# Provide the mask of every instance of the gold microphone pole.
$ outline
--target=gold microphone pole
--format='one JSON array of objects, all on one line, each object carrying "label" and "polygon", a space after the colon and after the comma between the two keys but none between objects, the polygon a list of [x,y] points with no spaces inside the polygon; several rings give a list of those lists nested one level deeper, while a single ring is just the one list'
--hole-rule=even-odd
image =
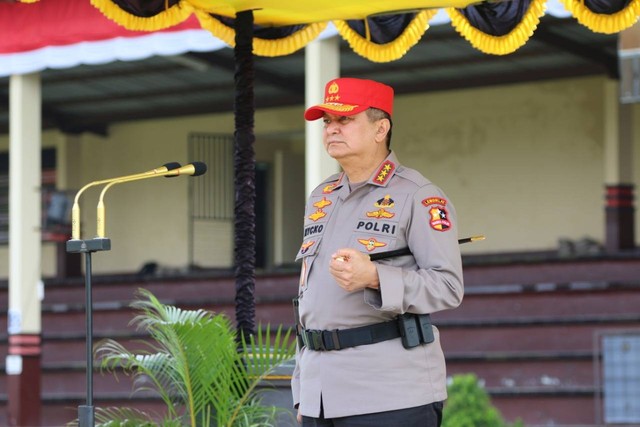
[{"label": "gold microphone pole", "polygon": [[80,231],[80,214],[79,199],[82,193],[89,188],[97,185],[106,184],[118,180],[142,176],[145,177],[149,177],[158,176],[159,173],[163,173],[175,169],[180,168],[181,164],[174,162],[165,164],[161,167],[141,173],[119,177],[96,181],[88,183],[77,192],[72,207],[72,240],[79,240],[81,235]]},{"label": "gold microphone pole", "polygon": [[204,174],[207,169],[206,164],[199,162],[193,162],[193,163],[174,169],[162,172],[152,175],[125,177],[121,179],[115,180],[105,185],[99,197],[99,201],[97,207],[96,224],[97,238],[105,238],[105,226],[106,222],[105,211],[104,197],[107,191],[114,185],[150,178],[165,176],[166,177],[174,177],[183,175],[192,176],[198,176]]}]

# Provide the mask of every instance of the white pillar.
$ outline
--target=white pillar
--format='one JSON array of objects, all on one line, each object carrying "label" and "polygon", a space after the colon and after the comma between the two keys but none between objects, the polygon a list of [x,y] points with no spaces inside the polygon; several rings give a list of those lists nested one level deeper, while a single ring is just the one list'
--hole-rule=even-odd
[{"label": "white pillar", "polygon": [[10,141],[9,158],[10,162],[9,189],[9,319],[8,329],[10,334],[40,334],[41,327],[41,236],[41,92],[39,74],[10,76]]},{"label": "white pillar", "polygon": [[6,362],[9,425],[41,425],[41,298],[44,291],[41,280],[41,93],[39,74],[11,76],[10,83],[9,210],[9,299],[8,322],[9,347]]},{"label": "white pillar", "polygon": [[[325,82],[340,76],[340,50],[339,37],[333,36],[328,38],[315,40],[307,45],[305,49],[305,108],[323,102]],[[322,120],[317,120],[312,122],[306,122],[305,165],[305,185],[306,195],[310,194],[312,190],[326,178],[340,170],[338,163],[327,154],[322,143]]]}]

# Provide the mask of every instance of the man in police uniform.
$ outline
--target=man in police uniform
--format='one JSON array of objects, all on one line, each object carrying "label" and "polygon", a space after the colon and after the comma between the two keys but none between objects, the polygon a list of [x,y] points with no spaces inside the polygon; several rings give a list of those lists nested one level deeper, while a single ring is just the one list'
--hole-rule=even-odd
[{"label": "man in police uniform", "polygon": [[[462,270],[454,208],[442,191],[418,172],[402,166],[389,148],[392,124],[393,88],[375,81],[349,78],[339,78],[326,83],[324,103],[305,110],[305,120],[324,120],[323,141],[328,154],[339,162],[343,172],[330,177],[313,191],[306,206],[303,241],[296,259],[302,262],[298,302],[298,325],[299,343],[292,383],[293,399],[303,426],[334,426],[435,427],[441,424],[443,402],[446,398],[446,371],[438,330],[430,324],[428,314],[458,306],[463,298]],[[410,254],[387,258],[376,254],[409,247]]]}]

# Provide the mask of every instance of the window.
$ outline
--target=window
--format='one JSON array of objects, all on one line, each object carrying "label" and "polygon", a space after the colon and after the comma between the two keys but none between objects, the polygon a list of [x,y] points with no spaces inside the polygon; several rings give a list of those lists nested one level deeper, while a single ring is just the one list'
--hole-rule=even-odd
[{"label": "window", "polygon": [[[59,232],[63,234],[68,233],[70,217],[68,214],[67,206],[68,196],[56,191],[56,152],[55,148],[42,149],[41,159],[42,167],[42,183],[41,190],[43,203],[42,208],[43,219],[42,223],[43,229],[43,239],[47,239],[48,232]],[[7,243],[9,239],[9,152],[4,152],[0,154],[0,243]]]},{"label": "window", "polygon": [[189,135],[189,151],[190,161],[201,161],[207,164],[207,174],[189,180],[190,187],[189,250],[189,263],[191,267],[200,268],[230,268],[233,264],[234,236],[234,178],[233,157],[234,141],[232,135],[194,133]]},{"label": "window", "polygon": [[617,424],[640,423],[640,331],[632,333],[606,334],[602,338],[602,363],[603,407],[604,423],[609,424]]},{"label": "window", "polygon": [[[189,264],[194,267],[232,267],[234,260],[235,193],[234,154],[234,135],[225,134],[191,133],[189,137],[189,155],[191,161],[202,161],[207,164],[207,174],[190,180],[189,257]],[[255,267],[262,267],[266,266],[268,211],[269,166],[264,163],[255,163]]]}]

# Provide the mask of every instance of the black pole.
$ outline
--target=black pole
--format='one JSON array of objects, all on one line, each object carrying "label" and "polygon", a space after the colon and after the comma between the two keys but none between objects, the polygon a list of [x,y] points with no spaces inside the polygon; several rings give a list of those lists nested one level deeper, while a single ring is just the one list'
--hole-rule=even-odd
[{"label": "black pole", "polygon": [[72,253],[85,253],[85,284],[86,350],[86,405],[78,405],[78,421],[79,427],[95,427],[95,412],[93,402],[93,324],[92,301],[92,252],[110,250],[110,240],[105,238],[96,238],[91,240],[83,240],[75,239],[67,241],[67,252]]},{"label": "black pole", "polygon": [[254,91],[253,34],[253,11],[238,12],[235,21],[235,47],[234,51],[235,65],[235,98],[234,107],[235,127],[234,138],[235,142],[234,155],[235,177],[235,243],[234,254],[236,274],[236,316],[238,339],[247,338],[254,333],[255,323],[255,302],[254,298],[255,280],[255,193],[254,112]]},{"label": "black pole", "polygon": [[81,405],[78,407],[79,427],[91,427],[95,425],[95,420],[94,416],[95,412],[93,404],[93,356],[92,351],[93,343],[92,334],[93,336],[92,289],[92,285],[91,281],[92,273],[92,253],[88,251],[85,255],[85,307],[86,329],[86,346],[85,350],[86,354],[86,405]]}]

